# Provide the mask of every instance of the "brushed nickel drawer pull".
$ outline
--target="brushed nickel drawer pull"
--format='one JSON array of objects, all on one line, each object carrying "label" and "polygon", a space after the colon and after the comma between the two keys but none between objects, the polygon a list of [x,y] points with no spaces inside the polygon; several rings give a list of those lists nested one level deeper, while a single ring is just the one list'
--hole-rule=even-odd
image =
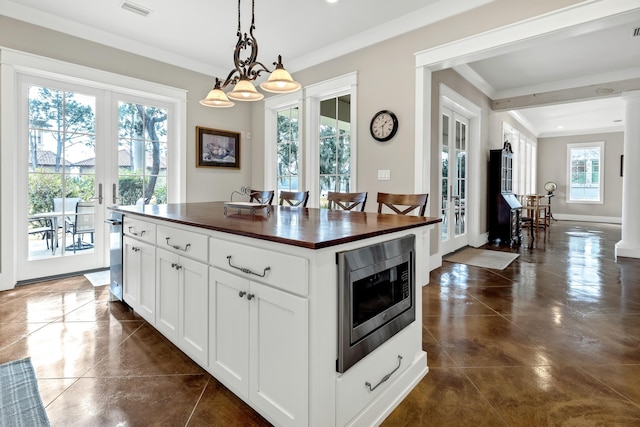
[{"label": "brushed nickel drawer pull", "polygon": [[137,233],[131,230],[135,228],[131,226],[128,227],[130,235],[139,236],[143,236],[146,231],[147,230],[143,230],[138,233]]},{"label": "brushed nickel drawer pull", "polygon": [[256,273],[247,268],[236,266],[231,263],[231,259],[232,257],[230,254],[227,258],[229,266],[236,269],[241,271],[247,274],[251,274],[255,275],[259,277],[265,277],[266,273],[270,270],[270,267],[265,267],[262,274]]},{"label": "brushed nickel drawer pull", "polygon": [[185,251],[185,252],[188,251],[189,247],[190,247],[190,243],[186,244],[187,245],[183,248],[182,248],[178,245],[174,245],[170,244],[169,239],[170,241],[170,237],[166,237],[166,244],[173,248],[173,249]]},{"label": "brushed nickel drawer pull", "polygon": [[391,376],[394,373],[400,368],[401,364],[402,356],[398,354],[398,366],[389,373],[384,376],[373,388],[371,385],[371,383],[367,382],[366,381],[364,385],[368,387],[370,392],[372,392],[377,388],[383,383],[387,381]]}]

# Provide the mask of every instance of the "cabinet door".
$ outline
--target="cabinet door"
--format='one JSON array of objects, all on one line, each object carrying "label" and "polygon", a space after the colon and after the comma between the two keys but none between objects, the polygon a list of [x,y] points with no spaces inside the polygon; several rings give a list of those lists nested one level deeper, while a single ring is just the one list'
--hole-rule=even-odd
[{"label": "cabinet door", "polygon": [[212,374],[234,392],[244,398],[248,397],[249,341],[249,301],[245,298],[249,290],[249,281],[213,267],[210,269],[209,288],[209,341],[210,345],[209,362],[209,367]]},{"label": "cabinet door", "polygon": [[163,249],[156,248],[156,290],[157,294],[156,311],[156,328],[175,344],[179,345],[178,339],[179,331],[179,271],[177,268],[179,256]]},{"label": "cabinet door", "polygon": [[206,367],[208,363],[208,289],[208,268],[206,264],[183,257],[179,257],[178,262],[180,298],[178,302],[180,319],[179,324],[180,348],[202,366]]},{"label": "cabinet door", "polygon": [[140,255],[138,251],[138,242],[134,239],[124,235],[123,242],[123,300],[132,308],[136,311],[138,311],[138,303],[140,284],[140,273],[141,269],[140,260]]},{"label": "cabinet door", "polygon": [[249,399],[255,406],[271,416],[279,426],[308,426],[308,366],[309,362],[308,345],[308,300],[251,281],[250,300],[250,382]]},{"label": "cabinet door", "polygon": [[156,272],[155,268],[156,258],[156,250],[155,246],[146,243],[138,242],[136,245],[140,268],[138,304],[136,310],[146,321],[155,326],[156,322],[155,314],[156,312]]}]

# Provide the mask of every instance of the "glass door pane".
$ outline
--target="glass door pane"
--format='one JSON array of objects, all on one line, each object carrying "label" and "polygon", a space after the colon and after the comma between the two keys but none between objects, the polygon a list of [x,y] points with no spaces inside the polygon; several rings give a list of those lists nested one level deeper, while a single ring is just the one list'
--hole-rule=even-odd
[{"label": "glass door pane", "polygon": [[467,162],[469,130],[468,131],[469,121],[452,110],[443,107],[443,112],[441,118],[441,163],[440,167],[441,185],[441,243],[442,253],[450,253],[468,244],[468,239],[466,226],[467,220],[467,203],[468,199],[467,172]]},{"label": "glass door pane", "polygon": [[167,204],[167,178],[168,110],[162,108],[130,102],[118,102],[119,119],[118,130],[118,205],[155,204]]},{"label": "glass door pane", "polygon": [[[92,96],[32,84],[29,88],[28,171],[27,221],[28,225],[28,260],[50,257],[60,257],[71,254],[94,252],[95,235],[94,214],[90,206],[94,205],[96,156],[95,111],[96,98]],[[82,213],[78,212],[79,202]]]},{"label": "glass door pane", "polygon": [[441,124],[442,137],[441,160],[441,212],[442,223],[441,224],[441,241],[447,241],[449,238],[449,162],[449,117],[447,114],[443,114]]}]

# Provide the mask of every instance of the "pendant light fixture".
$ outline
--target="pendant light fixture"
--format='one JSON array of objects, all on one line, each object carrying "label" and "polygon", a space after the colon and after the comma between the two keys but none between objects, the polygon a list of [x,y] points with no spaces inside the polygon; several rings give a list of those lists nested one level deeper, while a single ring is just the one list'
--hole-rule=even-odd
[{"label": "pendant light fixture", "polygon": [[[258,44],[253,34],[255,27],[254,11],[255,7],[255,0],[252,0],[252,16],[250,29],[248,34],[241,31],[241,0],[238,0],[238,27],[237,31],[238,41],[234,50],[234,62],[235,68],[231,70],[224,82],[217,78],[213,88],[200,103],[205,106],[223,108],[231,107],[236,104],[230,100],[243,101],[257,101],[263,99],[264,95],[257,91],[253,83],[263,72],[271,73],[268,80],[259,85],[264,91],[275,93],[284,93],[293,92],[301,88],[301,84],[295,81],[285,69],[282,63],[282,58],[279,54],[277,62],[272,63],[276,68],[272,71],[257,60],[258,52]],[[234,89],[225,94],[223,89],[232,84]],[[248,56],[242,58],[243,53]]]}]

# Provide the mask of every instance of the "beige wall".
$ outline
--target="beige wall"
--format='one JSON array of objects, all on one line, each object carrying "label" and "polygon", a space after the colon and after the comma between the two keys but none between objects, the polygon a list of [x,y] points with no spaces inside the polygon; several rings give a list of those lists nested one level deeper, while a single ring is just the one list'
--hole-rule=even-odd
[{"label": "beige wall", "polygon": [[[538,139],[538,180],[537,184],[539,192],[543,191],[544,182],[555,181],[558,187],[552,202],[552,211],[556,219],[570,219],[580,216],[586,219],[620,221],[622,214],[622,178],[620,174],[620,157],[623,153],[624,133],[620,132],[569,136]],[[604,204],[567,204],[567,145],[573,143],[600,142],[605,141],[604,156]]]}]

